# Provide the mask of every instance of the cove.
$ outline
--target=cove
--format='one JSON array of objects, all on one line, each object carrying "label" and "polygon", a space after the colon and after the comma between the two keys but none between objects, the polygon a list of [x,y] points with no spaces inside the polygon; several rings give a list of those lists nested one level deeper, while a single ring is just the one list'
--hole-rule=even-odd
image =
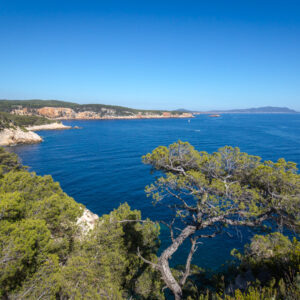
[{"label": "cove", "polygon": [[[226,145],[239,147],[241,151],[260,156],[265,160],[276,160],[281,157],[300,164],[300,114],[225,114],[218,118],[210,118],[206,115],[200,115],[190,120],[186,119],[113,120],[75,121],[64,121],[64,124],[82,127],[78,130],[52,131],[39,131],[44,140],[42,144],[16,146],[10,149],[20,156],[24,165],[30,166],[30,170],[40,175],[51,174],[55,180],[59,181],[64,191],[77,201],[87,206],[90,210],[99,215],[109,212],[124,202],[128,202],[132,209],[138,209],[142,211],[143,218],[149,217],[153,220],[161,220],[168,221],[168,210],[163,207],[152,205],[151,199],[147,198],[143,189],[154,180],[154,175],[151,176],[149,167],[142,164],[141,156],[151,151],[159,145],[168,145],[178,140],[187,141],[197,149],[212,152]],[[205,268],[217,269],[227,260],[231,259],[230,252],[232,248],[242,249],[244,244],[253,236],[253,232],[246,230],[234,229],[231,237],[222,234],[213,240],[203,240],[194,257],[193,263]],[[186,251],[183,246],[173,257],[173,263],[179,264],[185,260]],[[162,226],[161,233],[162,248],[169,243],[169,232]]]}]

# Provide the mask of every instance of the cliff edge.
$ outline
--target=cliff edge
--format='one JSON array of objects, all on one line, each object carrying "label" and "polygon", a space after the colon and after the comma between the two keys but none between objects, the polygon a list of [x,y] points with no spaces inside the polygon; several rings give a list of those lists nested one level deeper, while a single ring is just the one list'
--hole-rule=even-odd
[{"label": "cliff edge", "polygon": [[155,110],[150,110],[136,109],[114,105],[94,104],[79,104],[70,102],[55,100],[0,100],[0,111],[10,113],[19,116],[27,116],[48,118],[48,121],[68,119],[75,119],[79,120],[82,119],[86,120],[99,119],[139,119],[162,118],[192,118],[193,114],[190,112],[175,111]]},{"label": "cliff edge", "polygon": [[132,112],[132,111],[121,112],[121,113],[113,109],[109,109],[103,108],[97,111],[89,110],[78,110],[70,108],[62,107],[48,107],[36,108],[21,107],[12,110],[11,113],[15,115],[28,116],[37,116],[47,118],[53,120],[70,120],[74,119],[80,120],[115,119],[148,119],[171,118],[191,118],[194,116],[190,113],[179,113],[169,112],[141,111]]},{"label": "cliff edge", "polygon": [[43,140],[39,135],[34,132],[30,131],[25,131],[20,128],[16,127],[17,128],[6,128],[0,131],[0,146],[10,146],[18,144],[30,144],[42,142]]},{"label": "cliff edge", "polygon": [[70,129],[73,127],[69,126],[68,126],[61,123],[57,123],[58,122],[54,123],[41,125],[37,125],[31,126],[26,127],[26,129],[32,131],[49,130],[55,130]]}]

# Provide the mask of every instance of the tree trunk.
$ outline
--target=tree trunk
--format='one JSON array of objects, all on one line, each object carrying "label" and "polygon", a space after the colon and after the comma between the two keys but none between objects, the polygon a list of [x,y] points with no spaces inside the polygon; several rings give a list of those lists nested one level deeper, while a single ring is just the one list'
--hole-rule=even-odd
[{"label": "tree trunk", "polygon": [[171,290],[175,297],[175,300],[180,300],[182,297],[182,287],[176,280],[173,275],[169,266],[169,260],[173,254],[177,251],[178,247],[183,243],[185,239],[192,235],[196,231],[196,227],[194,226],[187,226],[168,248],[164,250],[160,257],[158,261],[159,269],[162,275],[164,281],[169,289]]}]

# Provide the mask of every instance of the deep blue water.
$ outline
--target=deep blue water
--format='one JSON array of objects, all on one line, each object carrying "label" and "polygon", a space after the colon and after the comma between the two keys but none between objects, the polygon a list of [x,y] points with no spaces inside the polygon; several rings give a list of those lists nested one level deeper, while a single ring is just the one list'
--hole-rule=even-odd
[{"label": "deep blue water", "polygon": [[[151,151],[159,145],[168,145],[180,139],[191,143],[196,149],[212,152],[225,145],[238,146],[242,151],[261,156],[267,160],[276,160],[282,157],[286,159],[300,163],[300,115],[274,115],[270,114],[248,115],[228,114],[218,118],[210,118],[205,115],[198,116],[189,122],[185,119],[122,120],[64,121],[65,124],[83,127],[79,130],[49,131],[38,132],[45,139],[42,144],[17,146],[12,149],[21,157],[23,164],[30,166],[32,170],[41,175],[50,174],[61,183],[62,189],[77,201],[82,203],[95,213],[99,214],[108,213],[126,200],[132,208],[141,210],[144,217],[149,217],[154,220],[160,220],[168,218],[168,209],[160,207],[153,207],[150,199],[145,196],[144,187],[153,181],[154,176],[150,174],[149,166],[142,165],[141,156]],[[193,262],[203,267],[218,268],[225,260],[230,259],[230,249],[235,248],[241,248],[253,234],[244,230],[242,237],[237,230],[231,239],[226,234],[211,240],[204,240],[195,255]],[[182,248],[172,259],[177,263],[182,262],[185,257],[185,252]],[[162,248],[169,242],[168,232],[162,228],[161,239],[163,243]]]}]

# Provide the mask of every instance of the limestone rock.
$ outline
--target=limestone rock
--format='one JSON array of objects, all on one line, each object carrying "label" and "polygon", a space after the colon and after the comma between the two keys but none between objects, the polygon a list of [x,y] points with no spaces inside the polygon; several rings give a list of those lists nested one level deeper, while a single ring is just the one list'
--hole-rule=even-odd
[{"label": "limestone rock", "polygon": [[6,128],[0,131],[0,146],[10,146],[18,144],[29,144],[42,142],[42,138],[37,134],[31,131],[25,131],[20,128]]},{"label": "limestone rock", "polygon": [[71,126],[67,126],[61,123],[51,123],[49,124],[39,125],[26,127],[27,130],[35,131],[44,130],[58,130],[65,129],[69,129],[73,128]]},{"label": "limestone rock", "polygon": [[142,112],[133,113],[128,111],[126,111],[124,115],[119,115],[115,109],[101,108],[101,111],[91,111],[89,110],[76,112],[76,111],[70,108],[60,107],[55,107],[29,108],[24,107],[13,110],[11,113],[21,115],[36,115],[41,116],[52,119],[59,120],[76,119],[80,120],[109,119],[151,119],[174,118],[192,118],[194,117],[192,113],[178,113],[174,114],[170,112],[164,112],[161,114],[157,114],[149,112],[142,113]]},{"label": "limestone rock", "polygon": [[77,220],[77,224],[81,229],[82,232],[85,233],[89,231],[89,230],[93,230],[97,221],[99,218],[99,216],[93,213],[89,210],[85,208],[83,213],[81,217]]}]

